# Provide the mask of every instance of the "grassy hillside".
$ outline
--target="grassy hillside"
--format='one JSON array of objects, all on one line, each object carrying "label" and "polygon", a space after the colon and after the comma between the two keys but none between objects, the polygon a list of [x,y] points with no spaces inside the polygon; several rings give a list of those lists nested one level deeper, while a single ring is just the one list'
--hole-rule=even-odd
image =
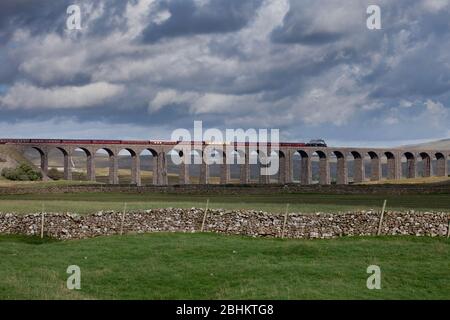
[{"label": "grassy hillside", "polygon": [[[401,237],[393,238],[344,238],[332,240],[298,240],[260,239],[210,234],[160,234],[117,236],[63,242],[13,236],[0,236],[0,299],[450,299],[450,267],[448,257],[450,253],[450,241],[446,239]],[[70,291],[66,287],[68,265],[78,265],[81,270],[81,290]],[[367,267],[374,264],[381,268],[381,290],[367,290]]]},{"label": "grassy hillside", "polygon": [[8,156],[11,159],[7,162],[9,166],[13,166],[9,164],[15,163],[13,164],[15,165],[21,163],[26,163],[38,170],[38,166],[36,166],[36,162],[31,160],[30,158],[17,151],[16,149],[6,145],[0,145],[0,158],[4,158],[5,160]]},{"label": "grassy hillside", "polygon": [[441,140],[433,141],[429,142],[412,145],[407,145],[406,147],[422,148],[427,149],[443,149],[450,150],[450,139],[443,139]]}]

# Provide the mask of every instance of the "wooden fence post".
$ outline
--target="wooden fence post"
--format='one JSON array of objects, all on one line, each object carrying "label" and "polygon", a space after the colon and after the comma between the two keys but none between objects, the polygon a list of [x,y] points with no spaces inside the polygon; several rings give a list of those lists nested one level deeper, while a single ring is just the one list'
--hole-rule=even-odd
[{"label": "wooden fence post", "polygon": [[124,202],[124,207],[121,220],[120,235],[124,234],[123,233],[123,227],[125,218],[126,208],[127,204],[125,203]]},{"label": "wooden fence post", "polygon": [[289,204],[287,204],[286,207],[284,219],[283,225],[281,238],[283,239],[285,234],[285,229],[287,221],[288,213]]},{"label": "wooden fence post", "polygon": [[381,233],[382,224],[385,210],[387,201],[388,200],[384,200],[384,201],[380,217],[379,224],[378,228],[377,235],[380,235]]},{"label": "wooden fence post", "polygon": [[44,208],[44,204],[42,204],[41,220],[41,230],[40,235],[41,239],[43,238],[44,234],[44,218],[45,220],[44,215],[45,217]]},{"label": "wooden fence post", "polygon": [[207,199],[206,208],[204,214],[202,223],[201,228],[201,232],[205,231],[204,230],[204,226],[205,222],[208,209],[209,203],[209,199]]}]

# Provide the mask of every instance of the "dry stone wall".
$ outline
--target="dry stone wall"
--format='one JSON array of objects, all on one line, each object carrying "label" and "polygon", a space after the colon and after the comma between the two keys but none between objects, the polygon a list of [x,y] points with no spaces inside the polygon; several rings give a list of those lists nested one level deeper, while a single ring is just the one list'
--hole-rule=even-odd
[{"label": "dry stone wall", "polygon": [[[169,208],[167,209],[155,209],[137,212],[129,212],[124,215],[119,212],[100,212],[89,215],[81,215],[69,213],[53,213],[44,215],[44,235],[59,239],[76,239],[119,234],[123,229],[123,233],[169,232],[196,232],[200,231],[205,209],[183,209]],[[343,236],[367,236],[376,235],[380,217],[379,212],[371,211],[361,211],[337,214],[323,213],[310,214],[292,213],[287,218],[284,235],[288,238],[331,238]],[[248,210],[218,210],[208,210],[204,230],[210,232],[261,237],[280,237],[283,231],[284,219],[284,214],[277,214]],[[448,236],[449,213],[433,212],[420,213],[411,211],[409,212],[389,212],[385,213],[380,234],[385,235],[442,236]],[[25,215],[10,213],[0,213],[0,233],[6,234],[40,235],[42,215],[38,213]]]}]

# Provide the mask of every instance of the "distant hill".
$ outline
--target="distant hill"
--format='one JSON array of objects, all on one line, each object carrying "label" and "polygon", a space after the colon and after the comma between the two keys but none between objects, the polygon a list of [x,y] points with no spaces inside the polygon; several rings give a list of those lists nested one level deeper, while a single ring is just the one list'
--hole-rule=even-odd
[{"label": "distant hill", "polygon": [[444,139],[440,140],[434,141],[429,142],[412,145],[407,145],[402,147],[413,148],[418,148],[441,149],[450,149],[450,139]]}]

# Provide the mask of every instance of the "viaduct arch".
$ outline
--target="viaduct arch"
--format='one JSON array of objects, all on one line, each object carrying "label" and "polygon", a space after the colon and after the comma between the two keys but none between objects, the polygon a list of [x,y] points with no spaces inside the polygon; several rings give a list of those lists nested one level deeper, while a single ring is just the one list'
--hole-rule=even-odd
[{"label": "viaduct arch", "polygon": [[[215,149],[220,159],[220,175],[219,180],[222,185],[230,182],[230,164],[225,160],[234,159],[232,164],[239,165],[239,183],[244,184],[250,183],[250,152],[255,151],[261,158],[276,153],[279,159],[279,169],[273,180],[269,175],[259,175],[258,183],[270,183],[275,179],[278,184],[294,183],[293,170],[293,157],[297,152],[301,157],[301,164],[299,176],[300,183],[305,185],[313,183],[312,170],[313,161],[319,164],[318,183],[324,185],[333,183],[340,184],[349,184],[349,161],[353,161],[352,171],[353,183],[359,183],[367,180],[378,181],[383,179],[383,166],[385,167],[385,180],[396,180],[402,178],[416,178],[419,172],[418,163],[421,163],[421,175],[425,177],[436,176],[445,176],[449,174],[448,165],[450,158],[450,150],[427,149],[373,148],[348,148],[295,146],[291,143],[280,143],[276,150],[261,150],[257,147],[251,150],[247,145],[243,148],[232,148],[228,155],[225,150],[229,150],[226,145],[222,145]],[[95,155],[100,149],[107,153],[109,164],[108,183],[113,184],[120,183],[118,173],[118,158],[121,150],[127,150],[131,157],[131,184],[142,185],[140,155],[147,150],[152,156],[153,177],[152,184],[157,185],[168,185],[168,158],[172,152],[176,152],[181,160],[192,156],[185,151],[175,149],[176,143],[160,141],[152,143],[148,141],[86,140],[12,140],[0,140],[0,144],[6,144],[23,153],[27,147],[38,151],[40,159],[40,169],[47,178],[49,152],[55,149],[60,151],[64,158],[64,179],[72,180],[72,169],[70,160],[76,150],[82,150],[86,157],[86,166],[87,180],[96,181]],[[209,184],[209,165],[202,155],[211,151],[211,146],[203,145],[200,149],[194,150],[202,156],[201,163],[188,164],[184,161],[178,168],[179,184],[191,184],[189,167],[195,165],[200,166],[199,184]],[[332,173],[330,169],[330,163],[335,163],[335,181],[332,181]],[[266,165],[260,163],[260,169],[264,172]],[[366,166],[365,158],[370,162]]]}]

